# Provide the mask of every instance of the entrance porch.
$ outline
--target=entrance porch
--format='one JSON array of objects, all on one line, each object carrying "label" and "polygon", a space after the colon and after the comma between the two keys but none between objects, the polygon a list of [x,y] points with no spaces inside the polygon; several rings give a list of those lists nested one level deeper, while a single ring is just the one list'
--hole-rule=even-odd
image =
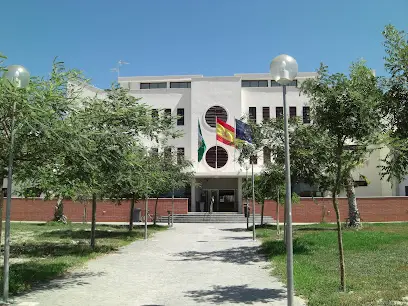
[{"label": "entrance porch", "polygon": [[191,212],[209,212],[212,204],[212,212],[235,212],[242,213],[242,177],[228,178],[213,178],[196,178],[195,184],[192,184],[191,191]]}]

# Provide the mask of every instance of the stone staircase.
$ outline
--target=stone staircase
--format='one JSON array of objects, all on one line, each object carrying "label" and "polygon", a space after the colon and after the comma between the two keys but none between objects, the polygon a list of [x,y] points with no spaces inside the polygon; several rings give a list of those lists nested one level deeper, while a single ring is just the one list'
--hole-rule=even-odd
[{"label": "stone staircase", "polygon": [[[174,215],[174,223],[245,223],[247,222],[244,214],[235,212],[215,212],[210,215],[208,212],[190,212],[187,214],[180,214]],[[274,219],[269,216],[264,216],[264,223],[273,223]],[[255,214],[255,223],[260,225],[261,219],[260,214]],[[160,218],[159,222],[167,223],[169,217],[165,216]],[[249,219],[249,223],[252,224],[252,214]]]}]

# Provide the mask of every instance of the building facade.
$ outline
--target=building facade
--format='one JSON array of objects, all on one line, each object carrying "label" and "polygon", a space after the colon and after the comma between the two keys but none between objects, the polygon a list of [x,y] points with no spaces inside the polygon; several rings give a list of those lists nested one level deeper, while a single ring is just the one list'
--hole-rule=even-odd
[{"label": "building facade", "polygon": [[[238,152],[232,147],[216,141],[215,117],[219,117],[231,126],[235,126],[235,118],[246,116],[259,123],[264,119],[279,117],[283,115],[282,98],[282,87],[270,78],[270,74],[235,74],[234,76],[218,77],[205,77],[201,75],[134,77],[120,77],[118,81],[123,88],[129,89],[130,94],[137,98],[141,98],[143,103],[150,105],[154,109],[160,109],[175,116],[182,117],[177,122],[177,129],[183,132],[183,137],[169,140],[169,144],[177,149],[177,153],[192,161],[195,173],[195,179],[185,196],[189,198],[189,212],[209,211],[210,200],[214,200],[214,211],[224,212],[229,211],[242,212],[242,182],[251,175],[250,165],[239,165],[237,161]],[[356,181],[362,176],[368,177],[370,184],[356,188],[356,193],[358,197],[404,195],[405,189],[401,184],[393,188],[390,183],[381,179],[377,168],[381,159],[386,155],[387,151],[376,151],[365,164],[353,174]],[[304,73],[300,72],[294,82],[287,86],[287,101],[289,108],[289,115],[300,117],[306,125],[310,122],[309,109],[307,97],[300,94],[299,89],[301,82],[310,77],[315,77],[316,73]],[[198,121],[200,125],[207,149],[202,160],[198,163]],[[254,172],[259,173],[262,169],[265,158],[269,158],[266,153],[261,152],[254,166]],[[297,186],[297,192],[302,193],[302,186]]]}]

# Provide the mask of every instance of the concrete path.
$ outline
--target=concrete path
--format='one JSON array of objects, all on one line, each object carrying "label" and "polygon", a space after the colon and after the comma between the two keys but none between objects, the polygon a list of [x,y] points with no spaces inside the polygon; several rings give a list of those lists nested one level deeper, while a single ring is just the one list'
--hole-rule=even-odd
[{"label": "concrete path", "polygon": [[[62,279],[56,280],[23,296],[17,298],[14,303],[21,306],[50,305],[88,305],[92,306],[113,305],[142,305],[146,306],[171,305],[177,306],[198,305],[286,305],[286,291],[282,284],[270,275],[269,265],[257,251],[260,243],[252,241],[251,233],[244,231],[245,224],[175,224],[174,228],[158,233],[148,241],[137,241],[115,253],[88,262],[85,267],[74,271]],[[305,305],[298,298],[295,305]]]}]

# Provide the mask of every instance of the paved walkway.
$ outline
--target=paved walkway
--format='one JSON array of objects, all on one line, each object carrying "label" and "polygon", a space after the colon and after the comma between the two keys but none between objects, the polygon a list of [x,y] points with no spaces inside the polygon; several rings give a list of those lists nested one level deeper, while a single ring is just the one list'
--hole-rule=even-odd
[{"label": "paved walkway", "polygon": [[[110,305],[142,305],[146,306],[171,305],[177,306],[200,305],[286,305],[285,292],[283,285],[270,275],[269,266],[257,252],[259,243],[252,241],[251,234],[243,230],[246,224],[175,224],[174,228],[157,234],[148,241],[137,241],[115,253],[90,261],[85,267],[76,270],[63,279],[56,280],[45,286],[15,300],[16,304],[21,306],[48,305],[88,305],[93,306]],[[302,301],[298,300],[296,305],[302,305]]]}]

